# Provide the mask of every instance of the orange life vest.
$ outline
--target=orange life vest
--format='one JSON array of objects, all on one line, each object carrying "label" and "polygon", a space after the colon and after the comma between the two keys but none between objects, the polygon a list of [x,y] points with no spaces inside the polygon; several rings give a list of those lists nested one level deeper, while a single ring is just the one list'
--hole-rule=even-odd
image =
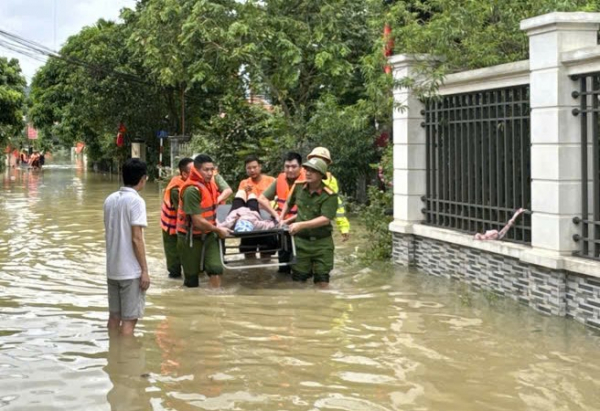
[{"label": "orange life vest", "polygon": [[[281,212],[287,199],[294,186],[297,184],[305,182],[305,170],[302,168],[300,174],[291,187],[288,185],[285,173],[281,173],[277,178],[276,188],[277,204],[276,210]],[[291,217],[297,214],[297,207],[293,206],[283,218],[286,219]]]},{"label": "orange life vest", "polygon": [[[177,233],[187,235],[189,226],[192,225],[191,216],[186,215],[183,209],[183,195],[185,190],[189,187],[195,187],[201,192],[201,202],[200,204],[201,216],[212,224],[216,226],[216,213],[218,193],[217,185],[212,180],[207,184],[202,177],[194,167],[192,167],[188,180],[181,186],[179,196],[179,204],[177,214]],[[201,235],[207,233],[193,226],[193,235]]]},{"label": "orange life vest", "polygon": [[164,192],[162,205],[161,208],[161,217],[160,222],[162,230],[166,232],[170,235],[176,235],[177,214],[177,210],[171,203],[171,192],[173,188],[180,189],[186,181],[180,176],[176,176],[171,179]]}]

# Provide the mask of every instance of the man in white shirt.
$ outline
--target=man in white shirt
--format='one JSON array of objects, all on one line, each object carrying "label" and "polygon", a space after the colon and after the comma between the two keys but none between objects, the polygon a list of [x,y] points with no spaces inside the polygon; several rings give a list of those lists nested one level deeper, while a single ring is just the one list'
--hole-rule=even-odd
[{"label": "man in white shirt", "polygon": [[122,172],[124,187],[107,197],[104,203],[104,216],[106,247],[109,312],[108,328],[110,333],[118,332],[122,335],[133,335],[135,326],[139,318],[143,316],[145,301],[145,291],[150,287],[150,282],[145,253],[144,235],[143,230],[147,225],[146,207],[145,202],[138,192],[144,188],[147,180],[147,168],[145,163],[138,159],[129,159],[123,164]]}]

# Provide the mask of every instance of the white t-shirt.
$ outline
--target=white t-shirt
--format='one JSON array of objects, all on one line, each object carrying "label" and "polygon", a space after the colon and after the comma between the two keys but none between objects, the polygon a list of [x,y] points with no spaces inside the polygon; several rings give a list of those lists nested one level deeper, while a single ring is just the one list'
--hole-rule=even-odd
[{"label": "white t-shirt", "polygon": [[107,275],[108,279],[121,280],[134,279],[141,276],[141,268],[134,253],[132,238],[132,226],[138,226],[147,227],[146,203],[134,188],[123,187],[118,191],[107,197],[104,203],[104,217],[106,248]]}]

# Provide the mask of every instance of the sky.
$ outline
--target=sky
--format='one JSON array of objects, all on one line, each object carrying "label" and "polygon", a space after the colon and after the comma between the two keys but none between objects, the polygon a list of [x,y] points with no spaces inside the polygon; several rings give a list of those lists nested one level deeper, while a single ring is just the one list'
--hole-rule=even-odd
[{"label": "sky", "polygon": [[[93,25],[98,19],[117,20],[121,9],[125,7],[134,8],[137,0],[0,0],[0,29],[39,43],[53,50],[59,50],[69,36],[77,34],[83,27]],[[35,73],[45,62],[15,53],[0,46],[0,56],[18,59],[28,84]]]}]

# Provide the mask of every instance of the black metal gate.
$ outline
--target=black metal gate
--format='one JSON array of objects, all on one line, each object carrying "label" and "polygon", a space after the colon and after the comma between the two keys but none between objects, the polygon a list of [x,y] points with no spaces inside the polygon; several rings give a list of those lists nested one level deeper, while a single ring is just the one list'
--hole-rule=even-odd
[{"label": "black metal gate", "polygon": [[[573,76],[572,80],[579,80],[580,90],[572,93],[573,97],[579,99],[579,108],[573,109],[573,114],[580,117],[581,125],[581,201],[582,207],[580,216],[575,217],[572,221],[581,226],[581,235],[574,235],[574,240],[579,243],[579,250],[573,254],[583,257],[600,260],[600,168],[599,119],[598,114],[600,110],[600,73],[593,73],[580,76]],[[591,156],[591,164],[588,162]]]},{"label": "black metal gate", "polygon": [[[530,209],[531,198],[530,187],[530,124],[529,85],[445,96],[425,101],[425,112],[426,146],[427,190],[424,199],[426,206],[424,210],[427,224],[473,233],[502,228],[518,208]],[[529,214],[524,214],[506,235],[505,239],[523,243],[531,243],[531,219]]]}]

